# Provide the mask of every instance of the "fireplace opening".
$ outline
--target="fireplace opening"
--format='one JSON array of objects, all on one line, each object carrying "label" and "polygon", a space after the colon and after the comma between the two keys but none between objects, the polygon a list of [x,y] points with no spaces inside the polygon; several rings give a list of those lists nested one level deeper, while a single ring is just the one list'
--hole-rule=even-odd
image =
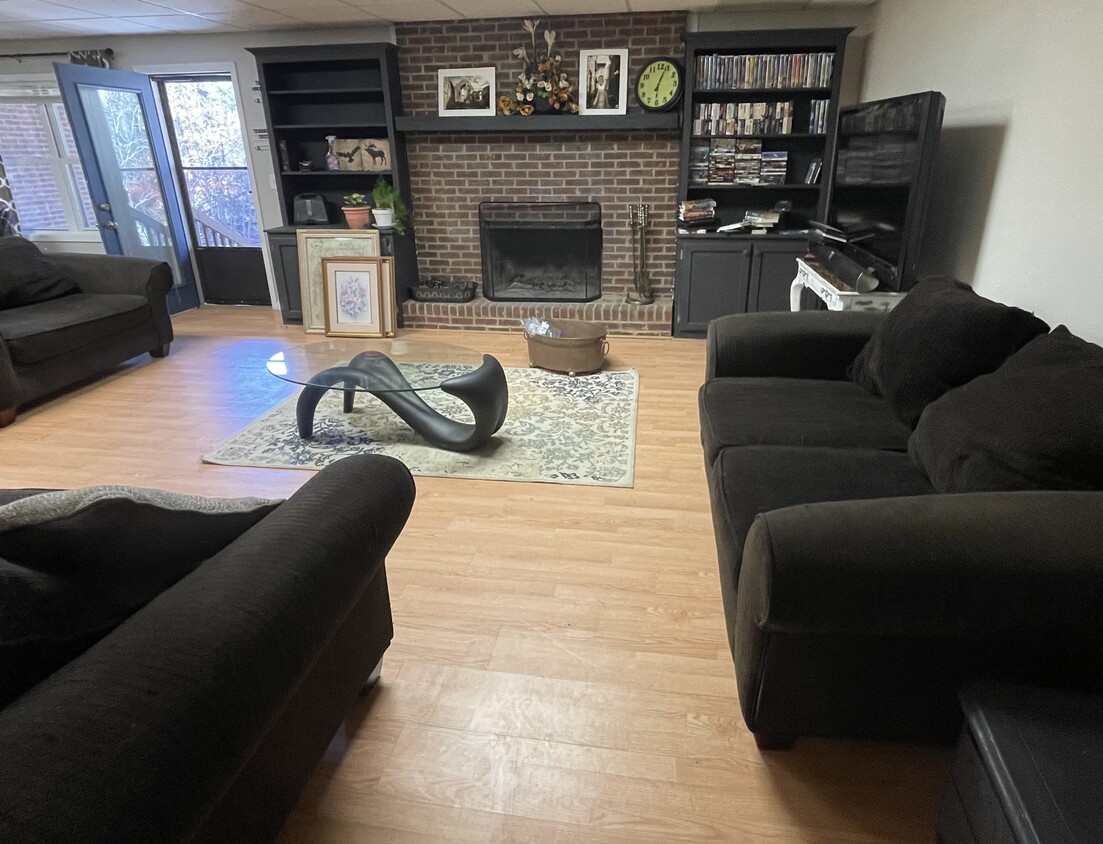
[{"label": "fireplace opening", "polygon": [[480,202],[479,218],[484,296],[492,301],[589,302],[601,297],[602,232],[600,204],[596,203],[524,202]]}]

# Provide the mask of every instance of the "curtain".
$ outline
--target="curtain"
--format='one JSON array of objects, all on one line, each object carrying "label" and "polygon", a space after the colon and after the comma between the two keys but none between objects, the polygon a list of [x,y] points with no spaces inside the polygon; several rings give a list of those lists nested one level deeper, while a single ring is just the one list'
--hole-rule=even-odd
[{"label": "curtain", "polygon": [[18,217],[16,213],[13,195],[8,181],[2,158],[0,156],[0,236],[13,235],[19,234]]}]

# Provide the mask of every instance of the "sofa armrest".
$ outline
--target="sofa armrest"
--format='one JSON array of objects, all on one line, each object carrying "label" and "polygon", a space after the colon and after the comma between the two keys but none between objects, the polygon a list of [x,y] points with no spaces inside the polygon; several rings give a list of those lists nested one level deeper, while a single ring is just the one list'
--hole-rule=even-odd
[{"label": "sofa armrest", "polygon": [[395,459],[356,455],[325,468],[278,508],[83,654],[0,711],[0,841],[109,842],[189,841],[225,792],[370,582],[383,574],[383,561],[407,519],[415,494],[409,470]]},{"label": "sofa armrest", "polygon": [[173,336],[166,299],[173,286],[172,270],[167,263],[147,259],[122,256],[75,253],[50,253],[48,257],[54,263],[64,268],[78,285],[83,293],[94,294],[124,294],[144,296],[150,303],[154,322],[163,344],[171,343]]},{"label": "sofa armrest", "polygon": [[845,378],[845,368],[856,356],[885,317],[883,313],[814,311],[770,312],[730,315],[713,320],[709,325],[707,335],[706,379],[721,377],[785,377],[841,380]]},{"label": "sofa armrest", "polygon": [[744,623],[775,632],[957,638],[978,641],[1028,640],[1082,647],[1103,635],[1103,492],[1038,491],[936,495],[824,503],[786,508],[759,515],[748,534],[738,588],[738,612]]}]

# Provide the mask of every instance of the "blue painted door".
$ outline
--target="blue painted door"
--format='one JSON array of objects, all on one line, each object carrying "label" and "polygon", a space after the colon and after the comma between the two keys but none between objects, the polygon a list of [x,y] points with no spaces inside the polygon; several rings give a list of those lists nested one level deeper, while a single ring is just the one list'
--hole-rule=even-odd
[{"label": "blue painted door", "polygon": [[198,299],[181,204],[157,114],[156,99],[150,79],[143,74],[58,63],[54,67],[88,185],[105,250],[110,254],[164,260],[173,268],[174,287],[168,297],[171,312],[197,307]]}]

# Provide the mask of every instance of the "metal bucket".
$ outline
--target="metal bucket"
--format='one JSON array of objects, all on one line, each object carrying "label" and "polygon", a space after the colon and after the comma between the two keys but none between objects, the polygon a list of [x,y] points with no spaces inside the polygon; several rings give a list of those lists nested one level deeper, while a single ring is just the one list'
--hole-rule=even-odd
[{"label": "metal bucket", "polygon": [[605,326],[580,320],[558,319],[546,319],[548,323],[562,332],[561,337],[551,337],[540,335],[526,335],[531,366],[568,374],[572,376],[596,372],[603,368],[608,347]]}]

